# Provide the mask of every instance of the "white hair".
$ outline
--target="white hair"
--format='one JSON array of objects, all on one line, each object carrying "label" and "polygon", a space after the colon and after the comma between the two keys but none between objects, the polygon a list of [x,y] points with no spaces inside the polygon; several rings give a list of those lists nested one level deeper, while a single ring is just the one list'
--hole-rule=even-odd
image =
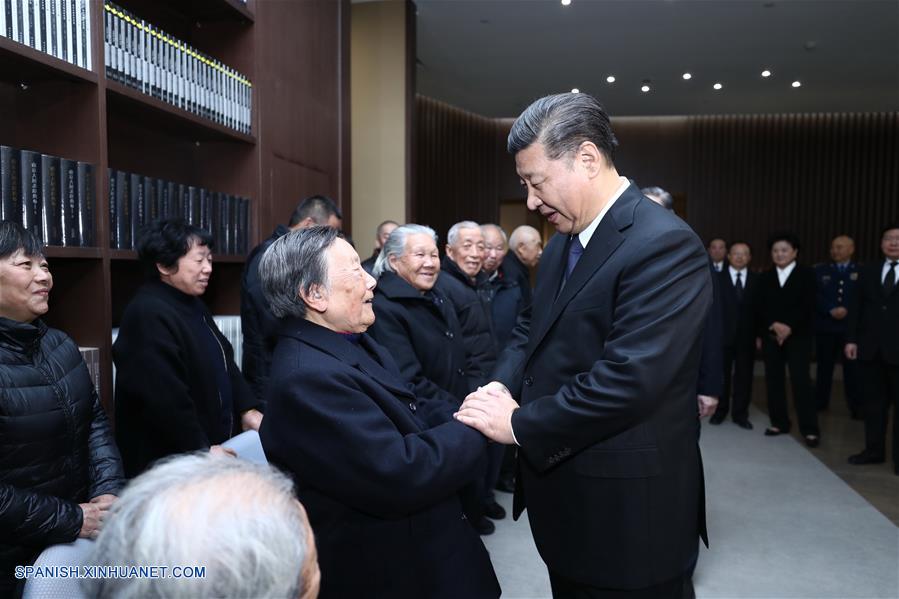
[{"label": "white hair", "polygon": [[526,242],[525,238],[532,237],[536,240],[540,241],[540,233],[535,228],[528,225],[522,225],[514,229],[509,240],[509,245],[510,249],[515,250],[521,244]]},{"label": "white hair", "polygon": [[273,468],[238,459],[212,456],[206,452],[178,456],[161,462],[132,481],[115,504],[87,564],[93,566],[166,566],[171,576],[174,567],[205,568],[205,577],[181,578],[118,577],[84,579],[81,586],[87,596],[112,599],[226,597],[299,597],[307,581],[300,581],[300,573],[310,552],[306,542],[308,531],[290,479]]},{"label": "white hair", "polygon": [[501,236],[505,245],[508,247],[509,241],[507,235],[503,229],[499,225],[492,223],[481,224],[480,227],[482,233],[485,233],[488,228],[492,228],[497,230]]},{"label": "white hair", "polygon": [[456,246],[459,236],[459,232],[464,229],[478,229],[480,228],[479,224],[473,221],[461,221],[453,225],[449,230],[447,236],[447,243],[452,246]]},{"label": "white hair", "polygon": [[394,268],[389,261],[390,256],[400,257],[405,253],[405,249],[407,239],[410,235],[417,234],[424,234],[430,236],[436,244],[438,240],[437,234],[432,228],[422,225],[410,223],[398,227],[392,231],[386,242],[384,244],[376,260],[372,270],[372,276],[377,279],[385,272],[395,272]]}]

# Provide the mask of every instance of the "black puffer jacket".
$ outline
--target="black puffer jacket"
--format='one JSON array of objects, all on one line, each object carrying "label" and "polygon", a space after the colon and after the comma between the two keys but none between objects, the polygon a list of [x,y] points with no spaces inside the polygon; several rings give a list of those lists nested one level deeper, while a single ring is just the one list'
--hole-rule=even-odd
[{"label": "black puffer jacket", "polygon": [[78,505],[102,494],[118,494],[124,482],[121,460],[113,439],[108,422],[77,346],[64,332],[46,327],[39,319],[30,325],[0,317],[0,597],[13,586],[13,566],[27,563],[48,545],[76,540],[82,525],[82,513]]}]

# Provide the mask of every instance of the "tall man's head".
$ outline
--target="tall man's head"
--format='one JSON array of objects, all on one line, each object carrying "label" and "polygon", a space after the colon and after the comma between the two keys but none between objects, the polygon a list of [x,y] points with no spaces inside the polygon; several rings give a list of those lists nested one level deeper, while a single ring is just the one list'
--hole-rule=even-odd
[{"label": "tall man's head", "polygon": [[653,187],[648,187],[641,190],[643,194],[653,201],[670,211],[674,211],[674,202],[673,198],[669,192],[662,188],[657,186],[651,186]]},{"label": "tall man's head", "polygon": [[392,232],[399,226],[395,221],[387,220],[378,225],[376,232],[376,249],[379,250],[384,247],[384,246]]},{"label": "tall man's head", "polygon": [[[318,593],[320,578],[314,539],[304,508],[296,499],[291,480],[273,468],[238,459],[218,457],[205,453],[183,455],[161,462],[131,482],[114,506],[87,564],[102,566],[166,566],[168,577],[88,579],[82,584],[87,596],[104,598],[170,597],[174,598],[263,596],[314,599]],[[173,577],[175,567],[190,569],[191,576]]]},{"label": "tall man's head", "polygon": [[543,246],[540,234],[535,228],[528,225],[523,225],[516,228],[512,233],[509,239],[509,247],[515,254],[521,262],[530,268],[535,268],[539,262],[542,252]]},{"label": "tall man's head", "polygon": [[484,238],[479,225],[472,221],[461,221],[451,227],[447,235],[447,244],[445,250],[448,258],[454,262],[468,277],[475,278],[483,266],[486,252]]},{"label": "tall man's head", "polygon": [[885,257],[892,261],[899,260],[899,222],[888,225],[882,232],[881,241],[881,249]]},{"label": "tall man's head", "polygon": [[742,270],[748,266],[751,261],[751,249],[748,243],[740,241],[736,241],[731,246],[727,256],[729,264],[736,270]]},{"label": "tall man's head", "polygon": [[483,265],[483,269],[486,273],[491,274],[495,272],[501,264],[508,250],[508,242],[506,234],[498,225],[492,224],[485,224],[480,227],[484,239],[485,247],[485,257]]},{"label": "tall man's head", "polygon": [[855,250],[854,242],[852,238],[847,235],[839,235],[832,240],[830,246],[830,254],[832,261],[838,264],[848,262],[851,260]]},{"label": "tall man's head", "polygon": [[719,263],[723,261],[727,254],[727,246],[725,240],[720,238],[715,238],[710,241],[707,249],[710,256],[714,263]]},{"label": "tall man's head", "polygon": [[342,215],[336,204],[328,196],[314,195],[303,200],[295,209],[291,216],[288,226],[291,230],[295,230],[319,225],[332,227],[339,230],[342,223]]},{"label": "tall man's head", "polygon": [[541,98],[530,105],[514,122],[508,137],[507,150],[515,155],[516,169],[527,192],[528,209],[539,211],[561,234],[577,234],[584,230],[598,215],[621,183],[613,162],[613,154],[618,142],[611,128],[609,117],[596,99],[587,94],[564,93]]}]

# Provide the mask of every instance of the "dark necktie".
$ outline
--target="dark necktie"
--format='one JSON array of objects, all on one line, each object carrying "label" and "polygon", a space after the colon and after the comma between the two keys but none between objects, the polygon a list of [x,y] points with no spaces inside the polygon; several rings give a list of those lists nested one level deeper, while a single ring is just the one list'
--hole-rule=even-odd
[{"label": "dark necktie", "polygon": [[736,276],[736,283],[735,285],[736,295],[739,302],[742,302],[744,291],[744,286],[742,280],[742,273],[737,271]]},{"label": "dark necktie", "polygon": [[584,251],[584,248],[579,239],[579,236],[575,235],[570,244],[569,248],[565,280],[567,281]]},{"label": "dark necktie", "polygon": [[896,267],[899,262],[895,261],[890,261],[890,268],[887,272],[883,282],[884,291],[887,296],[892,292],[896,285]]}]

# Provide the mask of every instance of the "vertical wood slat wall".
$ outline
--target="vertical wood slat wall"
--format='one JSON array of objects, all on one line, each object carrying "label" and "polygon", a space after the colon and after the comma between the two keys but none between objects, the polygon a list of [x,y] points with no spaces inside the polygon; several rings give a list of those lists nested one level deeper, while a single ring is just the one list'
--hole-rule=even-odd
[{"label": "vertical wood slat wall", "polygon": [[799,260],[810,263],[826,260],[830,238],[845,232],[855,239],[858,259],[869,260],[878,258],[881,227],[899,219],[899,113],[868,113],[864,114],[804,114],[689,117],[689,160],[687,190],[688,220],[705,241],[715,236],[749,241],[754,249],[754,265],[770,264],[765,243],[770,232],[787,229],[795,232],[803,245]]}]

